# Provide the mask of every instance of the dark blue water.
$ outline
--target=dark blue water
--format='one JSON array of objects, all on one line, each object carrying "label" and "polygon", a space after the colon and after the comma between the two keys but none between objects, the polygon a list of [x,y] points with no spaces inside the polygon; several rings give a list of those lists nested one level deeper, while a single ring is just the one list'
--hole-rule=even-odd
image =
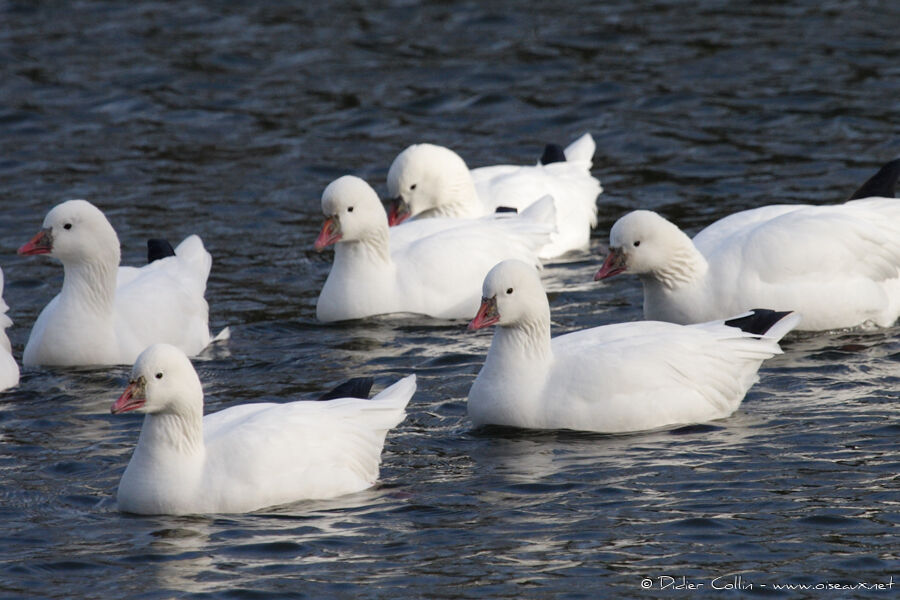
[{"label": "dark blue water", "polygon": [[[269,598],[600,598],[688,596],[691,592],[774,597],[888,597],[900,590],[900,461],[897,450],[900,391],[900,329],[792,336],[732,418],[704,426],[628,436],[471,430],[464,401],[491,337],[464,331],[464,323],[381,320],[326,327],[315,323],[313,306],[331,259],[311,250],[321,222],[318,198],[326,184],[343,173],[361,175],[381,191],[391,159],[410,142],[431,141],[455,148],[472,165],[534,162],[546,142],[565,143],[589,130],[598,142],[594,172],[604,183],[596,245],[603,244],[613,221],[631,208],[656,208],[690,231],[737,210],[775,202],[842,202],[884,162],[900,155],[900,3],[886,1],[755,3],[705,2],[596,3],[438,2],[233,3],[229,2],[0,2],[0,264],[6,273],[14,350],[19,357],[34,317],[61,285],[61,268],[47,259],[17,257],[14,250],[37,230],[47,209],[65,198],[86,197],[104,209],[122,238],[124,262],[141,263],[146,237],[201,235],[215,260],[208,290],[213,330],[232,325],[233,339],[196,360],[211,411],[243,402],[298,399],[360,373],[374,374],[379,386],[414,371],[421,382],[406,421],[389,436],[377,488],[333,501],[305,502],[244,516],[134,517],[115,512],[114,493],[139,432],[139,417],[110,417],[107,407],[125,385],[128,369],[25,369],[20,387],[0,395],[0,596],[7,598]],[[590,280],[599,263],[596,251],[545,267],[556,333],[641,317],[639,282],[622,276],[602,285]],[[816,590],[827,585],[891,585],[892,591]],[[810,592],[775,590],[780,585],[810,586]]]}]

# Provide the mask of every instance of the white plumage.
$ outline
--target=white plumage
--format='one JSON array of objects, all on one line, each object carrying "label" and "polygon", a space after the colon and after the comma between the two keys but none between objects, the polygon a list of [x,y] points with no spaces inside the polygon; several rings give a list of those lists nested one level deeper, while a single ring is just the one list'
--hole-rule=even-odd
[{"label": "white plumage", "polygon": [[[590,174],[595,145],[591,134],[585,134],[565,149],[566,161],[534,166],[497,165],[469,170],[463,159],[450,149],[432,144],[414,144],[399,154],[390,167],[387,184],[390,196],[400,200],[405,207],[401,212],[415,218],[440,217],[474,218],[492,214],[501,206],[523,210],[536,201],[548,195],[554,199],[556,214],[556,230],[551,241],[541,249],[540,258],[553,258],[570,251],[582,251],[588,248],[591,227],[596,225],[597,211],[596,200],[602,189],[600,182]],[[391,218],[392,223],[403,218],[399,213]]]},{"label": "white plumage", "polygon": [[12,354],[10,341],[6,333],[6,329],[12,325],[12,321],[7,314],[9,307],[3,299],[4,277],[2,269],[0,269],[0,390],[4,390],[17,385],[19,380],[19,368]]},{"label": "white plumage", "polygon": [[203,417],[203,389],[194,368],[181,350],[166,344],[157,344],[142,353],[133,368],[129,386],[112,407],[113,414],[134,410],[146,413],[139,440],[118,488],[117,502],[119,510],[143,514],[186,514],[246,512],[299,500],[329,498],[366,489],[376,483],[386,432],[404,419],[406,406],[415,391],[415,375],[409,376],[388,387],[372,399],[344,398],[325,401],[299,401],[282,404],[264,403],[235,406]]},{"label": "white plumage", "polygon": [[651,211],[633,211],[615,223],[610,234],[610,253],[597,275],[598,280],[622,272],[637,273],[644,286],[644,318],[687,323],[723,318],[756,306],[799,311],[804,317],[799,330],[827,330],[865,325],[890,326],[900,315],[900,201],[892,198],[869,198],[831,206],[775,205],[736,213],[710,225],[691,240],[674,225]]},{"label": "white plumage", "polygon": [[64,268],[63,289],[42,311],[33,327],[24,351],[23,363],[27,365],[88,365],[132,363],[143,349],[155,342],[172,343],[191,355],[199,353],[209,344],[208,307],[204,295],[212,259],[197,235],[188,236],[175,250],[175,255],[157,260],[141,268],[119,267],[120,253],[118,237],[103,213],[85,200],[71,200],[54,207],[46,216],[41,232],[19,249],[19,254],[47,254],[60,260]]},{"label": "white plumage", "polygon": [[330,244],[336,244],[333,265],[317,301],[317,319],[328,322],[397,313],[411,313],[446,319],[469,318],[479,304],[478,286],[493,265],[506,258],[518,258],[538,267],[537,250],[548,241],[553,227],[553,205],[546,201],[521,215],[495,219],[453,220],[458,225],[448,227],[446,222],[437,223],[423,222],[389,228],[384,210],[374,190],[358,177],[344,176],[329,184],[323,192],[322,209],[327,218],[315,245],[320,250]]},{"label": "white plumage", "polygon": [[494,324],[498,325],[484,364],[468,395],[468,413],[475,426],[490,424],[538,429],[569,429],[613,433],[630,432],[676,425],[698,423],[729,416],[738,408],[746,392],[757,379],[757,372],[763,360],[781,352],[777,341],[799,321],[798,315],[774,315],[775,324],[763,333],[748,333],[719,321],[689,326],[649,321],[626,323],[593,328],[550,338],[550,308],[541,282],[528,266],[513,260],[498,264],[485,278],[483,289],[484,303],[469,328],[476,329]]}]

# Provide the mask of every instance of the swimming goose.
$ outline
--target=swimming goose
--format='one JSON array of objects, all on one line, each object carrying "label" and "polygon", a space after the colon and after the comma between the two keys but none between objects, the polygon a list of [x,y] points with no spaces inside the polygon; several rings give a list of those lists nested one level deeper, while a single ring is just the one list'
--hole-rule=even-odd
[{"label": "swimming goose", "polygon": [[469,170],[462,158],[448,148],[431,144],[418,144],[408,147],[396,157],[389,170],[387,183],[389,195],[394,199],[389,220],[392,226],[407,218],[450,217],[474,218],[492,214],[501,206],[521,211],[536,201],[548,195],[555,199],[556,229],[551,241],[541,249],[540,257],[544,259],[556,257],[571,251],[583,251],[588,248],[590,231],[596,224],[597,214],[596,200],[602,189],[600,182],[590,174],[595,145],[591,134],[585,134],[564,150],[565,160],[530,166],[496,165]]},{"label": "swimming goose", "polygon": [[[538,267],[537,251],[549,238],[553,225],[553,204],[540,204],[520,215],[505,219],[461,219],[458,226],[447,228],[442,222],[430,236],[413,231],[409,236],[405,227],[389,228],[384,210],[376,193],[364,180],[353,176],[344,176],[328,185],[322,195],[322,211],[327,218],[315,243],[317,251],[335,243],[334,262],[317,301],[317,319],[328,322],[397,313],[412,313],[443,319],[469,318],[479,304],[478,285],[490,268],[499,261],[508,258],[519,258]],[[431,227],[425,223],[414,227]]]},{"label": "swimming goose", "polygon": [[482,305],[469,326],[472,330],[497,325],[485,362],[468,394],[468,414],[475,426],[496,425],[535,429],[568,429],[609,433],[622,433],[704,422],[727,417],[737,409],[748,389],[757,381],[757,371],[764,360],[781,352],[777,341],[798,323],[797,314],[758,310],[726,320],[688,326],[649,321],[623,323],[587,329],[551,338],[549,304],[540,280],[529,266],[513,260],[497,264],[484,279]]},{"label": "swimming goose", "polygon": [[127,388],[110,409],[114,415],[132,411],[146,414],[137,445],[118,486],[117,503],[120,511],[144,514],[170,514],[241,513],[304,499],[322,499],[364,490],[376,483],[386,432],[404,419],[406,406],[416,389],[415,375],[405,377],[371,399],[343,398],[321,401],[244,404],[203,416],[203,394],[200,380],[189,359],[179,348],[166,344],[155,344],[142,352],[133,368]]},{"label": "swimming goose", "polygon": [[644,291],[644,318],[686,324],[721,318],[762,305],[778,310],[796,310],[804,316],[797,330],[830,330],[864,325],[891,326],[900,314],[900,200],[875,197],[829,206],[773,205],[739,212],[717,221],[691,239],[676,226],[653,211],[639,210],[625,215],[613,225],[610,235],[610,252],[594,279],[604,279],[620,273],[634,273],[640,277]]},{"label": "swimming goose", "polygon": [[171,342],[192,356],[198,353],[210,343],[207,303],[204,296],[212,258],[197,235],[188,236],[175,250],[175,255],[156,260],[140,268],[120,267],[119,240],[112,226],[100,210],[86,200],[71,200],[55,206],[47,215],[40,231],[17,251],[23,255],[49,255],[63,263],[64,277],[62,289],[41,312],[33,327],[24,351],[24,365],[91,365],[132,363],[141,351],[154,342]]},{"label": "swimming goose", "polygon": [[4,277],[2,269],[0,269],[0,390],[4,390],[17,385],[19,380],[19,368],[12,354],[10,341],[6,333],[6,329],[12,325],[12,321],[6,313],[9,308],[2,296],[4,287]]}]

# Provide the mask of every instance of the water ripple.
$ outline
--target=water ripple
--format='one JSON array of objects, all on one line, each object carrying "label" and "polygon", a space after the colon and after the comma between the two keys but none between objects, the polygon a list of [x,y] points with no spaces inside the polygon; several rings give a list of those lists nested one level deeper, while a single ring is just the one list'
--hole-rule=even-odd
[{"label": "water ripple", "polygon": [[687,577],[702,581],[739,572],[750,583],[815,585],[826,580],[882,582],[897,567],[896,532],[900,524],[896,448],[900,328],[792,335],[733,417],[715,423],[625,436],[470,428],[464,398],[490,344],[490,335],[465,332],[465,324],[388,318],[325,327],[314,321],[315,301],[332,259],[310,247],[321,224],[319,196],[327,182],[349,172],[366,178],[382,193],[390,160],[410,142],[431,141],[454,147],[473,166],[500,162],[533,163],[547,142],[563,143],[588,130],[599,143],[593,169],[605,187],[592,251],[544,267],[555,332],[641,318],[641,287],[631,278],[592,282],[610,226],[624,212],[639,207],[660,210],[690,233],[731,212],[774,202],[840,203],[900,147],[893,128],[898,83],[897,6],[891,2],[797,3],[539,3],[524,11],[513,2],[282,4],[81,1],[75,4],[0,2],[0,91],[0,178],[5,196],[0,231],[14,351],[20,356],[32,322],[61,285],[62,271],[53,261],[15,256],[54,202],[85,196],[104,208],[120,235],[125,263],[141,263],[147,237],[200,234],[215,258],[208,289],[212,328],[233,327],[230,343],[209,350],[196,360],[210,411],[245,402],[307,398],[360,373],[375,375],[377,388],[415,371],[420,382],[407,419],[387,438],[380,483],[371,490],[332,501],[299,502],[242,516],[135,517],[115,511],[115,489],[139,433],[140,419],[107,414],[127,379],[128,369],[24,369],[20,388],[0,395],[0,588],[4,597],[268,598],[273,597],[595,598],[639,596],[642,578]]}]

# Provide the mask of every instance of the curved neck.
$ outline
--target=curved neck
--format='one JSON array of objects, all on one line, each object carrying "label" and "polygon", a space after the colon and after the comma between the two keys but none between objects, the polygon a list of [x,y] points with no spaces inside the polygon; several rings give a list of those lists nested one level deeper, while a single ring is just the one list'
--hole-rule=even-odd
[{"label": "curved neck", "polygon": [[137,450],[153,453],[162,451],[183,454],[191,454],[202,452],[204,448],[203,438],[202,411],[192,410],[187,412],[155,414],[146,414],[138,442]]},{"label": "curved neck", "polygon": [[351,241],[340,241],[335,246],[335,264],[346,262],[348,265],[359,264],[380,264],[387,265],[391,264],[390,251],[390,234],[386,223],[384,227],[379,227],[371,232],[363,239]]},{"label": "curved neck", "polygon": [[654,270],[642,277],[651,278],[657,282],[664,288],[668,290],[674,290],[682,286],[695,283],[704,277],[708,269],[708,264],[705,258],[697,249],[690,238],[679,232],[683,238],[672,249],[663,267]]},{"label": "curved neck", "polygon": [[99,314],[112,314],[116,288],[118,264],[118,255],[114,261],[84,262],[64,265],[64,282],[60,293],[61,301],[74,301],[79,303],[89,310]]},{"label": "curved neck", "polygon": [[543,313],[518,322],[514,325],[506,326],[498,326],[494,334],[489,352],[486,360],[485,367],[495,360],[509,361],[515,364],[526,365],[530,363],[547,361],[552,355],[551,344],[549,308]]},{"label": "curved neck", "polygon": [[464,168],[461,172],[456,173],[441,184],[441,197],[436,206],[420,213],[419,217],[461,217],[465,218],[482,216],[481,205],[474,182],[468,169]]}]

